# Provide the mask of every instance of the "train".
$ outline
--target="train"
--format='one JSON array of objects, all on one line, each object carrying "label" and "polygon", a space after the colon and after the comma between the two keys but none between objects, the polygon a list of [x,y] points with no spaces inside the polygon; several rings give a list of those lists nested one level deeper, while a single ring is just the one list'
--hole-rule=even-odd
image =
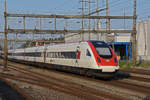
[{"label": "train", "polygon": [[12,50],[8,50],[8,56],[9,60],[36,65],[42,66],[43,67],[50,68],[67,71],[72,72],[74,72],[85,75],[88,74],[96,75],[102,77],[110,77],[114,76],[119,69],[119,64],[116,56],[112,48],[106,43],[102,41],[97,41],[91,40],[89,41],[80,42],[70,43],[58,44],[46,46],[40,46],[27,48]]}]

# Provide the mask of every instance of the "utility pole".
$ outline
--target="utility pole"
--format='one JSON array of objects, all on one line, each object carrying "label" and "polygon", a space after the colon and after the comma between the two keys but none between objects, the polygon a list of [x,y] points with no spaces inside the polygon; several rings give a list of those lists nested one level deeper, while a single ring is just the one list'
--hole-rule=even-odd
[{"label": "utility pole", "polygon": [[81,35],[82,33],[81,38],[82,36],[82,41],[84,41],[84,31],[83,33],[84,29],[84,17],[83,19],[84,15],[84,2],[86,1],[82,0],[81,0],[82,6],[81,10],[82,8],[82,31]]},{"label": "utility pole", "polygon": [[[106,0],[106,16],[109,16],[109,4],[108,0]],[[110,19],[106,19],[106,30],[109,30],[110,31]],[[111,33],[109,32],[110,33],[106,34],[106,40],[108,43],[107,38],[108,36],[107,35]]]},{"label": "utility pole", "polygon": [[56,27],[57,29],[56,22],[56,13],[55,15],[55,24],[54,22],[55,26],[55,34],[56,32]]},{"label": "utility pole", "polygon": [[5,28],[4,33],[4,38],[5,36],[4,41],[4,69],[7,70],[7,66],[8,56],[8,52],[7,39],[7,7],[6,0],[5,1],[5,5],[4,3],[5,7],[4,16],[5,22],[5,26],[4,30]]},{"label": "utility pole", "polygon": [[14,50],[16,50],[16,46],[18,38],[18,33],[16,33],[16,40],[14,42]]},{"label": "utility pole", "polygon": [[24,16],[23,19],[24,31],[25,33],[26,27],[26,18]]},{"label": "utility pole", "polygon": [[[89,41],[91,38],[90,29],[91,31],[90,25],[91,27],[90,22],[90,18],[89,20],[89,24],[88,22],[89,26],[88,25],[89,33]],[[91,0],[88,0],[88,13],[90,14],[90,8]],[[90,16],[91,15],[89,15],[89,16]]]},{"label": "utility pole", "polygon": [[[109,4],[108,0],[106,0],[106,16],[109,16]],[[110,19],[106,19],[106,26],[107,30],[110,29]]]},{"label": "utility pole", "polygon": [[[124,31],[126,28],[126,20],[125,18],[123,22],[124,26]],[[126,16],[125,8],[124,7],[123,12],[124,16]]]},{"label": "utility pole", "polygon": [[65,31],[63,35],[64,35],[64,43],[65,41],[66,31],[68,27],[68,21],[69,20],[65,19],[65,24],[64,31]]},{"label": "utility pole", "polygon": [[40,31],[42,28],[42,21],[40,17]]},{"label": "utility pole", "polygon": [[134,0],[134,10],[133,14],[134,12],[133,19],[133,26],[132,39],[133,37],[132,42],[132,48],[133,52],[132,50],[133,60],[132,58],[133,62],[133,67],[136,67],[137,53],[137,52],[136,48],[137,50],[136,43],[137,45],[136,40],[136,32],[137,34],[136,29],[136,18],[137,20],[136,11],[136,0]]},{"label": "utility pole", "polygon": [[[97,14],[98,17],[99,15],[99,11],[98,13],[99,5],[99,0],[97,0],[96,5],[97,3],[97,10],[96,8]],[[99,24],[100,20],[98,18],[97,20],[97,30],[99,30]],[[99,33],[97,33],[97,40],[99,40]]]}]

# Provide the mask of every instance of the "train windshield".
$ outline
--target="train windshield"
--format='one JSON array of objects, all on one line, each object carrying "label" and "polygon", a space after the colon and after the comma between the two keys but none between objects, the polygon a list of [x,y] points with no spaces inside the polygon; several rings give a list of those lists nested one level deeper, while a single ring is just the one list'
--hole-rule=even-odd
[{"label": "train windshield", "polygon": [[105,58],[112,58],[112,54],[111,50],[107,44],[103,42],[95,41],[91,43],[94,45],[94,46],[96,50],[100,57]]},{"label": "train windshield", "polygon": [[100,57],[105,58],[112,58],[112,54],[110,48],[108,47],[96,47],[96,50]]}]

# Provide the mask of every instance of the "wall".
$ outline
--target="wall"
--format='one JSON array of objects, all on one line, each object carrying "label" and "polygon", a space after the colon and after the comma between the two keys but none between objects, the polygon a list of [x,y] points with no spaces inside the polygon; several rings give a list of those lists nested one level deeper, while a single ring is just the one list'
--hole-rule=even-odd
[{"label": "wall", "polygon": [[150,18],[149,16],[148,20],[143,21],[141,20],[138,21],[137,26],[137,49],[138,59],[141,60],[139,59],[144,58],[146,61],[146,58],[150,58]]}]

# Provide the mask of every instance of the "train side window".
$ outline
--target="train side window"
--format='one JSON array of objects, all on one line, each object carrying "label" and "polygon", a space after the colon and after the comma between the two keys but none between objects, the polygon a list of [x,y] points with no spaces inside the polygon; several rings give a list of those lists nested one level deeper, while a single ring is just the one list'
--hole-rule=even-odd
[{"label": "train side window", "polygon": [[58,54],[59,53],[55,52],[55,58],[58,58]]},{"label": "train side window", "polygon": [[91,54],[87,48],[86,55],[86,56],[90,56],[91,58]]},{"label": "train side window", "polygon": [[55,52],[55,58],[57,58],[57,52]]},{"label": "train side window", "polygon": [[55,52],[53,52],[53,58],[55,58]]},{"label": "train side window", "polygon": [[59,57],[62,58],[63,58],[62,55],[61,51],[60,53],[59,51]]},{"label": "train side window", "polygon": [[56,56],[56,53],[54,51],[53,53],[53,58],[57,57]]},{"label": "train side window", "polygon": [[54,58],[54,55],[53,57],[54,53],[52,51],[51,54],[51,58]]},{"label": "train side window", "polygon": [[51,57],[51,53],[49,51],[47,54],[48,59],[49,58]]},{"label": "train side window", "polygon": [[50,58],[53,58],[53,54],[54,53],[50,52]]}]

